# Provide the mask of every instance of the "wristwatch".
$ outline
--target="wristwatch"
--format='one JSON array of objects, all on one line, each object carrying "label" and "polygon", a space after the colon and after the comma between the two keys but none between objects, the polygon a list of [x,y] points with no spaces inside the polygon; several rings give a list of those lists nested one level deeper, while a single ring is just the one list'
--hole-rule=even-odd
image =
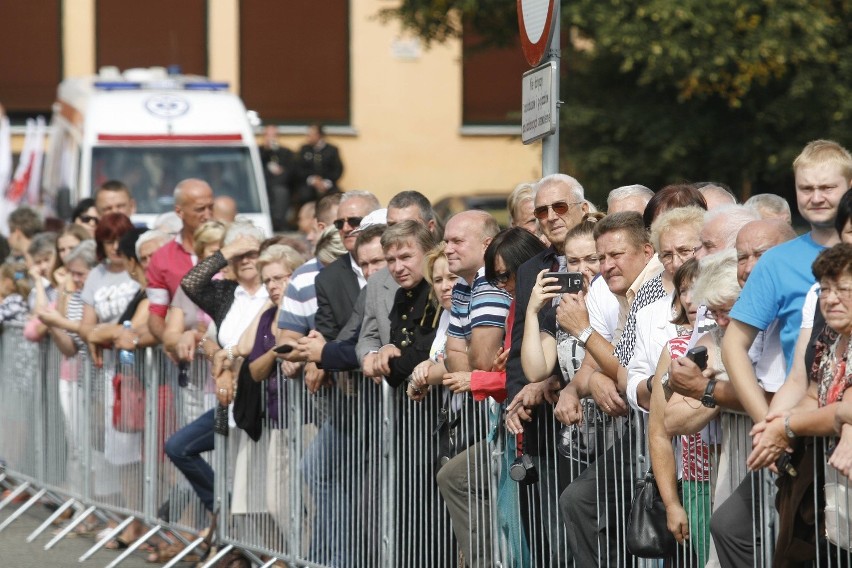
[{"label": "wristwatch", "polygon": [[595,331],[591,325],[580,332],[577,338],[578,342],[581,347],[585,347],[586,343]]},{"label": "wristwatch", "polygon": [[796,434],[792,430],[790,425],[791,415],[787,415],[784,420],[784,425],[785,433],[788,439],[792,440],[796,438]]},{"label": "wristwatch", "polygon": [[669,374],[667,371],[661,378],[661,386],[662,386],[665,398],[668,401],[674,393],[673,389],[669,386],[670,379]]},{"label": "wristwatch", "polygon": [[714,395],[714,392],[716,384],[716,379],[710,379],[707,384],[703,395],[701,399],[702,405],[708,408],[715,408],[717,405]]}]

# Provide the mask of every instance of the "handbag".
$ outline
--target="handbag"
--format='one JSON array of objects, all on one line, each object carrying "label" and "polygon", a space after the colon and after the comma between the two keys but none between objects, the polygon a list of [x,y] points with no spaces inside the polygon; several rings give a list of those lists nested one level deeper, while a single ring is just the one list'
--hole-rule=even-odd
[{"label": "handbag", "polygon": [[112,418],[112,425],[116,431],[126,433],[134,433],[143,431],[145,427],[145,389],[141,381],[134,374],[124,374],[119,372],[114,375],[112,382],[114,396]]},{"label": "handbag", "polygon": [[669,557],[676,551],[676,540],[668,529],[667,524],[666,510],[659,492],[653,473],[649,470],[643,479],[638,480],[629,516],[626,537],[627,548],[635,556],[642,558],[664,558]]}]

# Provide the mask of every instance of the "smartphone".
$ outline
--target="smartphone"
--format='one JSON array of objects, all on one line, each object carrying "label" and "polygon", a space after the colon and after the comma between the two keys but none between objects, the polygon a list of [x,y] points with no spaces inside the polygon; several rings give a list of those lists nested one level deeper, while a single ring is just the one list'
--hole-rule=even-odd
[{"label": "smartphone", "polygon": [[691,349],[687,352],[686,356],[694,362],[702,371],[706,369],[708,360],[708,355],[707,348],[703,346],[699,346]]},{"label": "smartphone", "polygon": [[277,353],[280,354],[286,354],[292,352],[294,348],[292,345],[288,344],[277,345],[273,350]]},{"label": "smartphone", "polygon": [[[581,291],[583,286],[583,275],[578,272],[548,272],[543,276],[550,278],[556,278],[557,280],[556,284],[560,285],[559,293],[568,293],[575,294]],[[551,283],[547,285],[554,285]]]}]

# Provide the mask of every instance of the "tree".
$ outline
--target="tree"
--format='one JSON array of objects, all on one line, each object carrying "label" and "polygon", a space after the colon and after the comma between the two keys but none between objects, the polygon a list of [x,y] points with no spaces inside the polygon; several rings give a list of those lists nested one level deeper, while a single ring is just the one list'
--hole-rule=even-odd
[{"label": "tree", "polygon": [[[807,141],[818,138],[832,138],[848,146],[852,138],[849,119],[852,114],[852,46],[850,35],[852,0],[576,0],[563,4],[561,146],[563,170],[577,175],[594,199],[600,201],[613,186],[640,182],[655,189],[675,181],[724,181],[744,196],[767,191],[792,196],[791,162]],[[515,2],[491,0],[404,0],[400,6],[383,14],[398,19],[428,44],[459,36],[462,19],[491,43],[503,44],[517,33]]]}]

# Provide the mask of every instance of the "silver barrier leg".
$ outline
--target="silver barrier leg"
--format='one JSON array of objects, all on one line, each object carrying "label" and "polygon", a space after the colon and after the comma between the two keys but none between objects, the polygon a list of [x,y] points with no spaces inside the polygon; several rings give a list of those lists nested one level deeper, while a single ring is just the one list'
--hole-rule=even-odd
[{"label": "silver barrier leg", "polygon": [[163,528],[158,524],[130,545],[112,562],[105,567],[108,568],[114,568],[117,566],[135,551],[140,546],[152,537]]},{"label": "silver barrier leg", "polygon": [[129,525],[134,521],[134,517],[131,516],[122,521],[121,523],[111,530],[98,542],[80,557],[78,561],[82,563],[92,556],[96,552],[105,546],[110,541],[116,537]]},{"label": "silver barrier leg", "polygon": [[211,558],[204,564],[202,568],[211,568],[215,566],[221,558],[222,559],[226,555],[232,550],[234,549],[234,546],[229,544],[224,547],[220,550]]},{"label": "silver barrier leg", "polygon": [[39,501],[39,499],[47,493],[47,489],[41,489],[36,493],[25,503],[0,524],[0,533],[4,530],[31,507]]},{"label": "silver barrier leg", "polygon": [[73,519],[57,534],[44,546],[44,550],[48,550],[51,548],[68,534],[96,510],[96,506],[91,506]]},{"label": "silver barrier leg", "polygon": [[171,568],[181,562],[183,558],[193,552],[200,544],[204,542],[204,538],[198,538],[189,544],[169,562],[162,567],[165,568]]},{"label": "silver barrier leg", "polygon": [[0,504],[0,511],[4,508],[10,503],[16,499],[20,494],[27,490],[30,486],[30,482],[26,481],[10,492],[10,493]]},{"label": "silver barrier leg", "polygon": [[45,530],[52,525],[53,522],[68,509],[76,503],[76,500],[72,498],[66,501],[58,507],[56,511],[49,516],[46,520],[27,537],[26,542],[30,543],[38,537]]}]

